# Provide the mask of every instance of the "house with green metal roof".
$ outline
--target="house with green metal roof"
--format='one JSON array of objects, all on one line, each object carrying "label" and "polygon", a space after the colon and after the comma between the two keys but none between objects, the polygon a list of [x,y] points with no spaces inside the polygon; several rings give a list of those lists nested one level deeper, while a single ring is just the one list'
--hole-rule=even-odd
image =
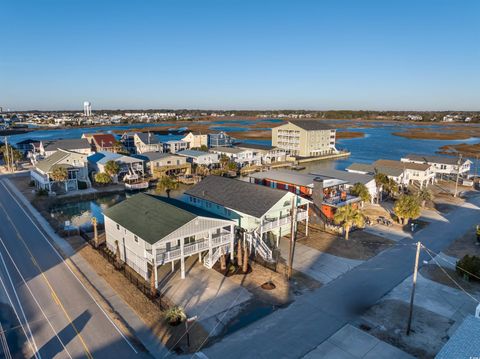
[{"label": "house with green metal roof", "polygon": [[[30,172],[31,178],[37,189],[43,189],[49,192],[62,193],[79,189],[79,182],[85,183],[85,188],[91,185],[88,177],[87,160],[87,155],[81,153],[59,149],[48,157],[35,163],[34,167]],[[59,169],[64,170],[65,178],[61,179],[56,178]]]},{"label": "house with green metal roof", "polygon": [[[153,268],[171,263],[173,269],[176,262],[180,262],[182,278],[185,278],[185,259],[190,256],[197,255],[206,268],[212,268],[216,261],[223,255],[229,254],[233,256],[235,222],[224,217],[210,213],[204,210],[175,199],[141,193],[131,197],[104,211],[106,240],[107,246],[114,252],[119,251],[120,256],[123,261],[146,279],[149,279]],[[157,275],[156,269],[153,275]]]}]

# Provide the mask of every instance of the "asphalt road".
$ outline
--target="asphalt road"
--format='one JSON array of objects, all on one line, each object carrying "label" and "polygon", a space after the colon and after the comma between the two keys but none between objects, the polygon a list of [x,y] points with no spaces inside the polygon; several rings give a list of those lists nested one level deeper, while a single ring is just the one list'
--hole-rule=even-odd
[{"label": "asphalt road", "polygon": [[[278,310],[267,317],[257,321],[207,348],[203,349],[202,353],[211,358],[301,358],[317,347],[346,324],[356,319],[402,281],[412,274],[415,252],[415,242],[420,241],[427,247],[435,252],[439,252],[464,233],[470,230],[480,221],[480,197],[476,196],[469,199],[467,203],[446,215],[447,221],[433,223],[415,234],[412,239],[401,240],[397,245],[362,264],[316,291],[300,296],[287,308]],[[423,250],[419,261],[431,259]]]},{"label": "asphalt road", "polygon": [[8,345],[6,350],[0,335],[0,351],[3,356],[8,358],[8,350],[13,357],[58,358],[142,358],[151,357],[146,353],[141,351],[128,339],[103,310],[40,230],[0,178],[0,302],[0,323],[4,327]]}]

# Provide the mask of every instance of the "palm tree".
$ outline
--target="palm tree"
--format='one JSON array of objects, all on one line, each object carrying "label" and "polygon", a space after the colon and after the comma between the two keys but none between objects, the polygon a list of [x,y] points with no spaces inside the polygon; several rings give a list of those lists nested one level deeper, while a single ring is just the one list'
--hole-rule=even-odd
[{"label": "palm tree", "polygon": [[120,171],[120,165],[116,162],[112,160],[110,160],[106,162],[105,167],[105,171],[109,176],[113,177],[117,175]]},{"label": "palm tree", "polygon": [[361,198],[362,202],[370,202],[371,200],[371,196],[369,191],[365,184],[361,183],[355,183],[353,187],[351,188],[350,192],[351,194]]},{"label": "palm tree", "polygon": [[404,224],[405,220],[408,222],[411,219],[419,218],[421,210],[420,205],[420,200],[418,196],[410,195],[401,195],[394,205],[393,210],[398,218],[400,223]]},{"label": "palm tree", "polygon": [[170,176],[163,176],[157,184],[156,190],[157,192],[161,192],[165,191],[167,195],[168,198],[170,198],[170,194],[171,190],[176,190],[179,186],[178,182],[174,177]]},{"label": "palm tree", "polygon": [[425,207],[426,202],[431,201],[433,198],[433,194],[431,190],[426,187],[421,187],[416,194],[419,199],[421,202],[421,206],[424,207]]},{"label": "palm tree", "polygon": [[380,172],[378,172],[375,168],[375,172],[374,177],[377,189],[377,205],[382,199],[382,193],[384,185],[388,182],[388,177],[384,174]]},{"label": "palm tree", "polygon": [[334,217],[334,221],[337,225],[341,225],[343,227],[345,235],[345,239],[348,240],[350,231],[353,226],[362,227],[364,226],[364,217],[361,211],[357,208],[351,205],[347,205],[337,209]]},{"label": "palm tree", "polygon": [[57,182],[59,182],[66,181],[68,178],[68,172],[67,168],[63,166],[59,166],[59,167],[54,168],[52,172],[50,174],[51,179],[52,179]]}]

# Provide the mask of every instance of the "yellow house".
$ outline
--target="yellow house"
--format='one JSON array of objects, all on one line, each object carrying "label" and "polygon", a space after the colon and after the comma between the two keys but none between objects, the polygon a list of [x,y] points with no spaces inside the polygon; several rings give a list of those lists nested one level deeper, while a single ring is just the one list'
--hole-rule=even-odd
[{"label": "yellow house", "polygon": [[316,120],[297,120],[290,121],[286,124],[276,127],[272,129],[272,146],[286,150],[291,156],[308,157],[312,157],[332,154],[337,152],[335,147],[336,129],[330,127],[322,121]]},{"label": "yellow house", "polygon": [[208,135],[199,133],[190,132],[181,140],[185,141],[190,143],[189,148],[200,148],[203,146],[207,146],[208,148]]}]

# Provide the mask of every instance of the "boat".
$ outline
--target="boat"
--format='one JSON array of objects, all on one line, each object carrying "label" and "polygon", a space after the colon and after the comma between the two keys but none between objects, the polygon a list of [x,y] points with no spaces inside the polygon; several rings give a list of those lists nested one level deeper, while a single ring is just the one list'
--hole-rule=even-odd
[{"label": "boat", "polygon": [[148,189],[149,185],[149,182],[147,181],[143,181],[139,182],[131,183],[125,182],[125,188],[128,190],[137,190]]},{"label": "boat", "polygon": [[293,166],[292,165],[291,169],[297,171],[303,170],[307,167],[303,166],[300,166],[297,165]]}]

